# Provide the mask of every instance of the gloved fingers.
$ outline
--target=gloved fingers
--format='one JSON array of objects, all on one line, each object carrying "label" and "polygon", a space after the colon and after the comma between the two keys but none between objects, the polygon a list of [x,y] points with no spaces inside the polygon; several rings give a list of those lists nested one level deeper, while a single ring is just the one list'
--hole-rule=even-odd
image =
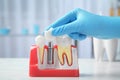
[{"label": "gloved fingers", "polygon": [[67,35],[69,36],[69,37],[75,40],[82,40],[86,39],[87,36],[83,34],[77,33],[72,33]]},{"label": "gloved fingers", "polygon": [[77,26],[76,23],[77,25],[77,20],[68,24],[65,24],[65,25],[54,28],[53,27],[52,34],[54,36],[60,36],[65,34],[69,34],[75,32],[79,32],[78,28],[77,30]]},{"label": "gloved fingers", "polygon": [[72,22],[77,19],[76,12],[77,11],[73,10],[71,11],[62,17],[52,24],[45,29],[46,30],[50,29],[51,28],[56,28],[56,27],[64,25],[68,23]]}]

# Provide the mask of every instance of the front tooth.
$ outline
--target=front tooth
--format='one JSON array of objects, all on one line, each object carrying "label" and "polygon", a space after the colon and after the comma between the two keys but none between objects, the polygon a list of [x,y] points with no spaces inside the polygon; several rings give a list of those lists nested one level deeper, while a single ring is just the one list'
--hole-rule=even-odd
[{"label": "front tooth", "polygon": [[36,37],[35,40],[37,46],[39,46],[38,52],[39,54],[38,55],[39,60],[40,58],[40,63],[43,64],[44,56],[44,51],[45,39],[43,36],[40,35]]},{"label": "front tooth", "polygon": [[56,42],[58,45],[58,57],[61,64],[64,65],[64,56],[66,56],[66,59],[69,66],[73,65],[72,64],[72,53],[71,49],[72,51],[71,46],[72,41],[69,37],[65,36],[60,36],[62,37],[58,37],[56,38]]}]

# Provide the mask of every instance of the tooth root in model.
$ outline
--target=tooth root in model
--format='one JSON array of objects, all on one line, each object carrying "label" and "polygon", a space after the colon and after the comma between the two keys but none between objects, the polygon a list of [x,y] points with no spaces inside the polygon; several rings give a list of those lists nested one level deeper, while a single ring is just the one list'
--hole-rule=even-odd
[{"label": "tooth root in model", "polygon": [[116,56],[117,50],[117,46],[118,40],[116,39],[112,39],[110,40],[104,40],[104,44],[107,56],[109,61],[114,61]]},{"label": "tooth root in model", "polygon": [[62,65],[64,65],[64,57],[65,55],[68,65],[71,66],[72,64],[72,59],[71,46],[66,47],[58,46],[58,54],[59,60]]},{"label": "tooth root in model", "polygon": [[39,46],[38,51],[38,58],[40,59],[40,63],[43,64],[44,60],[44,50],[45,40],[44,36],[40,35],[36,37],[35,40],[37,46]]},{"label": "tooth root in model", "polygon": [[62,37],[57,37],[56,40],[56,42],[58,46],[57,48],[58,52],[58,57],[61,65],[64,65],[64,61],[65,59],[63,58],[66,58],[67,63],[70,67],[71,66],[73,61],[72,58],[72,54],[71,43],[72,41],[69,37],[65,36],[60,36]]},{"label": "tooth root in model", "polygon": [[99,39],[93,38],[94,51],[94,56],[96,61],[102,61],[103,60],[104,52],[104,48],[103,41]]}]

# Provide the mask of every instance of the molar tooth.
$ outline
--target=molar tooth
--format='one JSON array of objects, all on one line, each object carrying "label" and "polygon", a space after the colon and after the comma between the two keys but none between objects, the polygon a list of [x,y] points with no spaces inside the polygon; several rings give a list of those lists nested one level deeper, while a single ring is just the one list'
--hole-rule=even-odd
[{"label": "molar tooth", "polygon": [[104,45],[106,50],[107,58],[108,56],[108,61],[112,62],[113,61],[114,61],[116,56],[117,50],[117,45],[118,47],[117,43],[118,45],[117,39],[111,39],[109,40],[104,40]]},{"label": "molar tooth", "polygon": [[[107,57],[108,57],[108,61],[114,61],[115,59],[117,48],[117,40],[115,39],[104,40],[102,39],[103,40],[94,38],[93,40],[94,42],[94,49],[95,59],[98,61],[102,61],[104,57],[104,51],[106,51]],[[105,49],[106,50],[104,50],[104,49]]]},{"label": "molar tooth", "polygon": [[103,41],[99,39],[93,38],[94,48],[94,52],[95,60],[98,61],[102,61],[103,60],[104,52],[104,48]]},{"label": "molar tooth", "polygon": [[38,57],[40,61],[41,64],[43,64],[44,56],[44,51],[45,39],[43,36],[40,35],[36,37],[35,40],[37,46],[39,46],[38,51]]},{"label": "molar tooth", "polygon": [[58,57],[61,64],[64,65],[64,57],[65,55],[68,65],[71,66],[72,64],[72,52],[71,45],[72,41],[69,37],[65,36],[60,36],[62,37],[58,37],[56,38],[56,42],[58,45]]},{"label": "molar tooth", "polygon": [[58,45],[63,46],[69,46],[70,45],[71,46],[72,41],[66,34],[65,36],[61,36],[56,38],[56,41]]}]

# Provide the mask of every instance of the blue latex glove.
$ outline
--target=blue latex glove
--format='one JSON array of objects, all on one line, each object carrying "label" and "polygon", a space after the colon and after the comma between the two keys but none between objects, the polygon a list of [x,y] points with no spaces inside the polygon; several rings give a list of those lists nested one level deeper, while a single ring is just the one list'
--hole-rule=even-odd
[{"label": "blue latex glove", "polygon": [[51,28],[53,28],[52,35],[55,36],[60,36],[66,34],[70,36],[72,38],[76,40],[80,40],[84,39],[88,36],[99,38],[105,39],[116,38],[120,38],[120,17],[116,17],[102,16],[96,15],[80,9],[78,9],[80,8],[76,9],[66,14],[66,15],[59,19],[51,25],[48,28],[47,26],[47,30]]}]

